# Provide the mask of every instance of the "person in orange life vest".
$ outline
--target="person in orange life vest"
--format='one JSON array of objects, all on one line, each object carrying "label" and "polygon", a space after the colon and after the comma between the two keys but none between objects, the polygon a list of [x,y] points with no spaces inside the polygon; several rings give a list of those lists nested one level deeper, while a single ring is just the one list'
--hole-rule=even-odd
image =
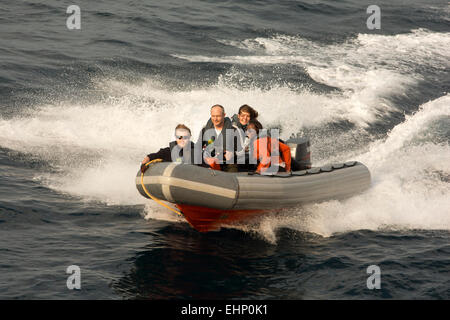
[{"label": "person in orange life vest", "polygon": [[183,124],[178,124],[175,129],[175,141],[170,142],[169,147],[162,148],[157,152],[148,154],[144,159],[141,164],[141,172],[143,173],[147,170],[148,166],[145,164],[152,160],[157,159],[161,159],[165,162],[169,162],[194,163],[194,143],[190,141],[191,133],[190,129]]},{"label": "person in orange life vest", "polygon": [[[251,142],[252,149],[251,154],[258,161],[256,172],[262,174],[266,173],[289,172],[291,171],[291,155],[290,148],[285,144],[279,140],[271,137],[261,132],[262,126],[258,120],[255,119],[250,121],[247,127],[247,135]],[[278,154],[274,154],[277,148],[274,143],[278,144]]]}]

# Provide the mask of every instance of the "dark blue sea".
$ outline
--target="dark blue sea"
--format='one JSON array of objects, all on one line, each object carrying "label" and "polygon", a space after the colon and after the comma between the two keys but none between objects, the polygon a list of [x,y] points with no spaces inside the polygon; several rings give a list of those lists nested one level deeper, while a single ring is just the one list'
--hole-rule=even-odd
[{"label": "dark blue sea", "polygon": [[[0,0],[0,299],[402,299],[450,299],[450,7],[447,0],[395,0],[361,1],[357,0],[161,1],[62,1]],[[215,233],[198,233],[181,217],[138,194],[134,178],[145,155],[168,145],[178,122],[188,125],[196,136],[209,117],[209,107],[219,102],[231,117],[243,103],[256,108],[264,125],[281,128],[281,139],[296,135],[310,137],[313,165],[356,160],[365,164],[372,174],[371,188],[346,200],[309,204],[263,218],[251,224],[224,228]],[[380,29],[369,29],[367,8],[374,3],[380,8]],[[81,288],[69,290],[67,267],[79,266]],[[80,6],[80,29],[68,29],[69,5]],[[373,275],[368,267],[375,266],[379,272]]]}]

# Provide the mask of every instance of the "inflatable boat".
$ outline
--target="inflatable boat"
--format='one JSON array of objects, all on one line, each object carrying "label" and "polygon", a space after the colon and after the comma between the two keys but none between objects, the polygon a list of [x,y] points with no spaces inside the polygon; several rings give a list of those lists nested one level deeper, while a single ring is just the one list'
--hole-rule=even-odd
[{"label": "inflatable boat", "polygon": [[[192,227],[201,232],[216,230],[223,226],[242,222],[262,215],[271,212],[308,203],[325,201],[334,199],[341,200],[355,195],[370,187],[370,172],[364,164],[356,161],[349,161],[344,163],[338,163],[296,171],[271,175],[261,175],[248,172],[228,173],[194,165],[171,162],[162,162],[151,164],[144,174],[139,171],[136,177],[136,186],[138,190],[144,197],[162,200],[175,204],[179,210]],[[291,149],[295,155],[295,147]]]}]

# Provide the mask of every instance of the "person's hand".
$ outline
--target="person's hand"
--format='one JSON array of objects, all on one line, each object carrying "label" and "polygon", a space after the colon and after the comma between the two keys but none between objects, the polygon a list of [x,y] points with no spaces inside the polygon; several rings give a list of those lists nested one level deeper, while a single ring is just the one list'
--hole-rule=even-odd
[{"label": "person's hand", "polygon": [[147,165],[143,163],[142,165],[141,163],[141,170],[140,168],[141,172],[141,173],[145,173],[145,172],[148,168],[148,166]]},{"label": "person's hand", "polygon": [[206,163],[210,166],[211,166],[218,161],[216,160],[218,159],[211,157],[205,157],[204,159]]},{"label": "person's hand", "polygon": [[142,162],[142,164],[145,164],[150,161],[150,159],[147,155]]},{"label": "person's hand", "polygon": [[227,151],[225,151],[224,154],[226,160],[229,161],[233,156],[233,152]]}]

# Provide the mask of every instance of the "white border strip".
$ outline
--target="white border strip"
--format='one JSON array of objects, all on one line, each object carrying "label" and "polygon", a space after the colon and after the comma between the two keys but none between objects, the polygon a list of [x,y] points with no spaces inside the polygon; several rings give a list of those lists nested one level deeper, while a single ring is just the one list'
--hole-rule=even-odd
[{"label": "white border strip", "polygon": [[[174,202],[173,198],[172,197],[170,189],[170,185],[164,184],[162,186],[162,192],[168,202]],[[173,162],[169,164],[164,171],[163,174],[164,177],[171,177],[172,173],[174,169],[179,163]]]},{"label": "white border strip", "polygon": [[158,176],[144,176],[144,184],[161,184],[163,189],[165,186],[172,187],[178,187],[194,191],[206,193],[228,198],[235,199],[236,195],[236,190],[215,186],[208,184],[177,178],[172,177]]}]

